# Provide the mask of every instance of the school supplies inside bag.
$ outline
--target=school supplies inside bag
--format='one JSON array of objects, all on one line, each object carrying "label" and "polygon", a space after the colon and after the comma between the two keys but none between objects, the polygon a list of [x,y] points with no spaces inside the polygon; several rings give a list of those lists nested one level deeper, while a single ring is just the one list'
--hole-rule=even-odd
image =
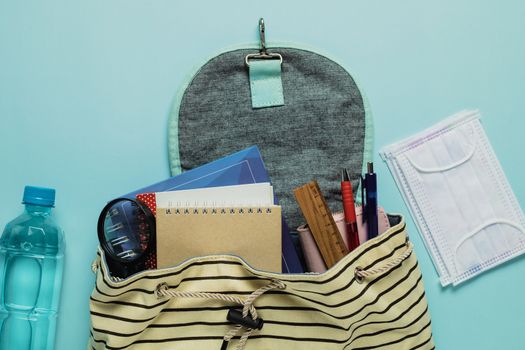
[{"label": "school supplies inside bag", "polygon": [[450,284],[456,285],[525,252],[525,217],[514,195],[480,122],[480,114],[476,111],[463,111],[414,136],[384,148],[381,154],[388,166],[407,204],[431,255],[443,286]]},{"label": "school supplies inside bag", "polygon": [[[319,273],[325,272],[327,269],[325,262],[324,262],[318,247],[312,235],[310,228],[306,225],[302,225],[297,229],[300,239],[301,247],[304,255],[305,261],[308,271]],[[362,206],[356,207],[357,227],[359,239],[360,242],[367,242],[367,226],[366,222],[363,222],[363,215]],[[344,213],[338,212],[333,214],[333,218],[335,222],[339,232],[345,243],[348,243],[348,229],[344,219]],[[379,233],[382,234],[387,231],[390,227],[389,219],[383,208],[380,207],[378,211],[378,223]]]},{"label": "school supplies inside bag", "polygon": [[117,349],[142,350],[229,349],[246,350],[269,349],[305,350],[382,349],[389,350],[412,349],[429,350],[434,349],[431,326],[421,273],[411,244],[407,239],[406,226],[401,217],[391,216],[392,228],[377,237],[362,244],[324,274],[276,274],[253,269],[238,257],[219,255],[193,258],[171,268],[144,271],[122,281],[115,281],[109,274],[103,251],[99,251],[99,256],[95,264],[96,284],[90,299],[91,331],[88,350]]},{"label": "school supplies inside bag", "polygon": [[[251,207],[260,207],[278,204],[261,156],[257,147],[252,146],[155,184],[131,192],[107,204],[99,215],[98,234],[100,245],[106,252],[110,269],[116,277],[124,278],[145,269],[153,269],[157,267],[156,245],[164,243],[156,240],[156,228],[155,217],[158,198],[161,208],[166,208],[170,202],[177,206],[209,208],[238,206]],[[296,251],[288,234],[283,236],[282,232],[288,232],[285,221],[281,217],[281,261],[282,271],[287,273],[303,271]],[[272,266],[277,266],[275,261]]]}]

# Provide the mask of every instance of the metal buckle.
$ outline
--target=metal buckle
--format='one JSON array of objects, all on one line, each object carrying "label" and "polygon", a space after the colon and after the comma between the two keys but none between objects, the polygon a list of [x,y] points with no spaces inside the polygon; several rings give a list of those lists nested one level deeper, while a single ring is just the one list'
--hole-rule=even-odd
[{"label": "metal buckle", "polygon": [[264,19],[260,17],[259,22],[260,47],[258,54],[248,54],[245,58],[245,62],[246,66],[249,66],[249,59],[279,59],[281,65],[283,61],[283,58],[281,54],[277,53],[271,53],[267,51],[265,37],[265,28]]}]

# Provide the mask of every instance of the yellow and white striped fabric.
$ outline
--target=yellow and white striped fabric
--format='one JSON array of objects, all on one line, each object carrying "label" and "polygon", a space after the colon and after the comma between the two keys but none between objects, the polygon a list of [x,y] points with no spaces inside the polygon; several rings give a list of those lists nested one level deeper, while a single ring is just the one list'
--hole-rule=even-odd
[{"label": "yellow and white striped fabric", "polygon": [[[363,244],[323,274],[277,274],[258,271],[248,266],[240,258],[225,255],[194,258],[172,268],[142,272],[123,281],[116,282],[109,277],[106,263],[99,263],[95,288],[90,299],[91,331],[88,349],[177,350],[235,349],[241,347],[247,350],[281,349],[286,350],[311,350],[418,349],[427,350],[434,349],[430,319],[421,275],[414,252],[406,251],[410,247],[405,230],[403,220],[383,234]],[[226,320],[226,315],[231,308],[241,308],[235,300],[245,300],[253,298],[253,309],[264,322],[262,329],[249,332],[241,329],[229,343],[224,343],[224,336],[231,333],[236,326]],[[362,279],[356,276],[356,268],[375,272]],[[104,262],[103,253],[99,251],[100,261]],[[258,289],[261,295],[252,295]]]}]

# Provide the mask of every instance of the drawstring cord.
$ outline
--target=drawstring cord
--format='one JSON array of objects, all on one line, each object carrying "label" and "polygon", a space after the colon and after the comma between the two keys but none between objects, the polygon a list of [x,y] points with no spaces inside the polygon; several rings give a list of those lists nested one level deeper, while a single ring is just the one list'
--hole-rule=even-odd
[{"label": "drawstring cord", "polygon": [[91,269],[93,273],[95,273],[97,272],[99,268],[100,260],[101,260],[99,256],[97,254],[97,256],[93,261],[91,265]]},{"label": "drawstring cord", "polygon": [[[169,286],[165,283],[159,284],[155,292],[158,299],[167,296],[177,298],[181,297],[188,298],[201,298],[212,299],[236,303],[242,306],[242,317],[246,318],[249,314],[253,320],[258,320],[258,315],[256,309],[253,304],[257,298],[266,292],[275,289],[283,289],[287,286],[282,281],[278,280],[273,280],[272,282],[256,290],[246,298],[242,298],[234,296],[219,293],[174,291],[169,289]],[[243,329],[245,329],[240,339],[236,349],[239,350],[243,350],[248,339],[256,329],[252,328],[248,328],[241,325],[235,325],[223,338],[223,343],[220,350],[226,350],[229,342],[232,339]]]},{"label": "drawstring cord", "polygon": [[365,270],[360,267],[356,267],[355,272],[355,277],[357,282],[362,283],[365,279],[374,275],[382,274],[390,270],[400,264],[412,254],[413,250],[413,245],[410,241],[406,241],[406,248],[404,252],[400,255],[394,258],[389,261],[384,265],[371,269]]}]

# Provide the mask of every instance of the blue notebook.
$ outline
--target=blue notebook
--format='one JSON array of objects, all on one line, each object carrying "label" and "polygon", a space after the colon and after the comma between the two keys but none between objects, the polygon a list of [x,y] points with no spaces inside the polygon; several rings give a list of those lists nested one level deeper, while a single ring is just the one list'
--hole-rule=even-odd
[{"label": "blue notebook", "polygon": [[[160,192],[201,188],[248,184],[266,182],[271,182],[257,146],[253,146],[246,149],[172,177],[168,179],[152,185],[132,192],[123,197],[135,197],[137,194],[147,192]],[[304,271],[292,241],[289,229],[283,216],[282,223],[282,268],[284,273],[303,273]],[[275,204],[278,204],[278,199],[275,197]]]}]

